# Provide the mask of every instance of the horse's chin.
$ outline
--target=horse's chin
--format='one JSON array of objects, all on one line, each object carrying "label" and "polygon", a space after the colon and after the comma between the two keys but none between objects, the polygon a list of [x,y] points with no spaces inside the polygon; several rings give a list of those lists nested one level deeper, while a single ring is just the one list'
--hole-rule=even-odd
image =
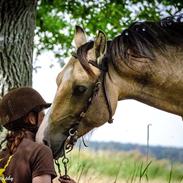
[{"label": "horse's chin", "polygon": [[64,151],[65,147],[64,149],[66,138],[67,140],[67,136],[63,135],[59,138],[51,138],[48,140],[49,139],[45,140],[44,139],[44,143],[49,146],[52,151],[53,157],[55,160],[56,160],[63,156],[64,155]]},{"label": "horse's chin", "polygon": [[63,156],[64,154],[64,143],[62,143],[59,148],[55,149],[52,149],[53,154],[53,158],[56,160]]},{"label": "horse's chin", "polygon": [[[65,141],[68,139],[69,135],[69,130],[73,128],[73,122],[69,122],[70,124],[69,126],[65,127],[63,126],[52,128],[52,131],[47,131],[45,134],[44,142],[48,142],[44,144],[46,144],[51,148],[53,155],[54,159],[58,159],[64,155],[65,147],[64,147],[67,142]],[[64,121],[62,121],[60,124],[69,124]]]}]

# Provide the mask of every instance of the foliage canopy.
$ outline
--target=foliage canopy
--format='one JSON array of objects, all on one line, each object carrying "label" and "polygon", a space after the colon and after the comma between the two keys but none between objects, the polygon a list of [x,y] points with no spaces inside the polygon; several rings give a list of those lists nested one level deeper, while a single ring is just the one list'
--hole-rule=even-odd
[{"label": "foliage canopy", "polygon": [[37,15],[37,21],[36,38],[35,45],[38,55],[43,49],[49,50],[53,50],[56,57],[60,58],[64,56],[68,56],[74,32],[74,28],[76,24],[83,26],[85,28],[86,32],[90,32],[90,35],[95,34],[98,29],[103,30],[107,35],[109,39],[111,39],[118,34],[131,23],[137,21],[149,20],[150,21],[158,20],[163,17],[168,16],[180,12],[183,8],[183,0],[161,0],[126,0],[82,0],[43,0],[38,2]]}]

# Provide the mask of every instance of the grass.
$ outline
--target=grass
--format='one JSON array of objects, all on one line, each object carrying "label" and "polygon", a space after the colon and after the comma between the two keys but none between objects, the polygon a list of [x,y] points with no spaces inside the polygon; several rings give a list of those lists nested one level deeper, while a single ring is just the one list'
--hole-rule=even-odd
[{"label": "grass", "polygon": [[[70,160],[68,165],[69,175],[75,179],[79,183],[143,183],[147,182],[152,183],[183,183],[183,164],[173,164],[167,160],[157,160],[152,157],[148,157],[148,163],[146,156],[143,155],[136,151],[130,152],[121,152],[99,151],[95,152],[87,150],[75,150],[69,154],[69,158]],[[63,165],[62,167],[62,173],[63,171]]]},{"label": "grass", "polygon": [[[145,156],[141,154],[137,151],[125,152],[99,151],[95,152],[90,150],[82,150],[81,151],[77,150],[73,150],[68,156],[70,160],[68,166],[69,175],[76,180],[77,183],[183,183],[183,164],[177,163],[173,163],[167,160],[157,160],[153,157]],[[2,138],[3,132],[0,132],[0,141]],[[55,178],[54,183],[59,183],[59,181]],[[63,168],[63,164],[62,166],[62,175],[64,171]],[[61,158],[59,161],[61,162]]]}]

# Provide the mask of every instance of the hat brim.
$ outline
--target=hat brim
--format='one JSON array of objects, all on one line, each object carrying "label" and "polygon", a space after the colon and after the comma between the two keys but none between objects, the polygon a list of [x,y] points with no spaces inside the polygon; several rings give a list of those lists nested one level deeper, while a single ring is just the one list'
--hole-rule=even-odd
[{"label": "hat brim", "polygon": [[50,107],[52,103],[47,103],[42,106],[45,108],[45,109]]}]

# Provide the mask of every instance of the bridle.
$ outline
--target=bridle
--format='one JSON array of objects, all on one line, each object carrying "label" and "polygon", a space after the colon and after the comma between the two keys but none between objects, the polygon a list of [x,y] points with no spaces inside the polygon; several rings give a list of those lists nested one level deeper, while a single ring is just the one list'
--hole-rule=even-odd
[{"label": "bridle", "polygon": [[[80,113],[79,114],[76,123],[69,129],[67,138],[64,143],[64,154],[62,160],[62,162],[64,166],[65,173],[62,177],[61,175],[60,166],[57,160],[55,162],[58,167],[58,169],[60,176],[60,182],[63,180],[69,180],[70,178],[67,173],[67,165],[69,161],[67,157],[66,158],[66,153],[71,151],[73,148],[78,138],[78,129],[79,125],[83,118],[85,118],[87,112],[92,104],[92,103],[98,94],[101,86],[102,88],[109,114],[109,117],[108,122],[111,123],[113,122],[112,115],[112,108],[110,100],[108,91],[106,85],[106,74],[108,71],[108,66],[106,58],[104,57],[101,65],[98,65],[96,61],[90,60],[89,59],[89,63],[100,70],[100,74],[94,85],[93,91],[91,95],[88,99],[86,104]],[[78,59],[78,57],[76,53],[72,53],[72,56],[77,59]]]},{"label": "bridle", "polygon": [[[104,58],[101,65],[98,65],[96,61],[90,60],[89,61],[90,64],[97,68],[101,71],[99,76],[94,85],[93,91],[88,99],[86,104],[82,110],[79,114],[77,118],[77,120],[75,124],[69,129],[69,132],[73,132],[70,134],[73,134],[78,131],[77,130],[79,126],[79,125],[83,118],[85,118],[87,112],[92,104],[92,103],[97,96],[101,86],[104,94],[105,99],[109,114],[109,117],[108,122],[111,123],[113,122],[112,115],[112,108],[110,100],[108,91],[106,85],[106,73],[108,72],[108,68],[107,61],[104,56]],[[70,149],[68,150],[71,151],[73,147],[75,142],[71,142],[70,145],[68,142],[66,149]],[[77,59],[78,59],[77,55],[76,53],[72,53],[72,56]],[[75,136],[74,140],[76,140],[77,141]],[[68,137],[69,139],[69,134]]]},{"label": "bridle", "polygon": [[[93,91],[87,102],[87,103],[81,112],[78,119],[79,122],[84,118],[88,110],[94,99],[97,95],[101,86],[104,94],[105,99],[109,114],[109,117],[108,122],[111,123],[113,122],[112,115],[112,108],[110,100],[108,91],[106,85],[106,74],[108,71],[108,66],[107,61],[105,55],[102,61],[102,64],[100,65],[97,64],[97,61],[89,60],[89,63],[100,70],[101,73],[96,81],[94,86]],[[76,53],[72,53],[72,56],[77,59],[78,59],[78,57]]]}]

